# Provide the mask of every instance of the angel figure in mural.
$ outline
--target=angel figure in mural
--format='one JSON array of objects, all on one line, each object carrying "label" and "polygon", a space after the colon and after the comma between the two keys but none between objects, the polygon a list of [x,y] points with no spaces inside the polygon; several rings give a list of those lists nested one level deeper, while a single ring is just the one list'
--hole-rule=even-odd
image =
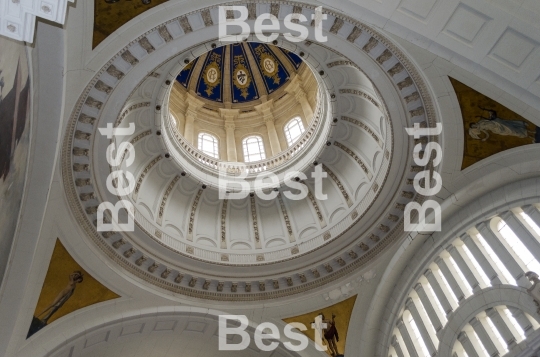
[{"label": "angel figure in mural", "polygon": [[44,315],[44,317],[40,319],[45,325],[53,314],[57,312],[73,294],[75,290],[77,283],[83,283],[83,274],[79,271],[75,271],[69,275],[69,282],[67,286],[59,293],[55,299],[42,313],[37,316],[38,318]]},{"label": "angel figure in mural", "polygon": [[[490,137],[488,131],[491,131],[492,133],[504,136],[514,136],[520,138],[526,138],[530,137],[534,143],[535,132],[527,130],[528,123],[520,120],[508,120],[500,118],[495,110],[483,108],[479,107],[490,115],[487,118],[482,116],[476,116],[481,119],[475,123],[471,123],[469,127],[469,135],[474,139],[485,141]],[[486,134],[484,138],[480,138],[482,134]]]}]

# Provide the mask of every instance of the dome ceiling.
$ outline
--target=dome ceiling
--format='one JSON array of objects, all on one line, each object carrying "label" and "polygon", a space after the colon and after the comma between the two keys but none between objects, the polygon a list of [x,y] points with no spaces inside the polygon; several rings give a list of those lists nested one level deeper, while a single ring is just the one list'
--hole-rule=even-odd
[{"label": "dome ceiling", "polygon": [[[340,25],[349,30],[332,34],[332,41],[354,43],[356,46],[342,46],[343,54],[312,42],[294,43],[280,40],[279,45],[299,54],[321,83],[327,100],[323,101],[324,120],[332,129],[318,135],[325,145],[309,163],[322,168],[329,174],[322,187],[329,199],[316,198],[313,180],[307,178],[308,197],[301,200],[288,199],[283,193],[271,201],[249,196],[239,200],[220,199],[216,189],[198,178],[176,160],[167,143],[168,101],[171,85],[186,63],[193,62],[187,86],[197,86],[202,94],[211,88],[201,79],[215,64],[214,91],[222,101],[231,93],[223,92],[230,86],[235,68],[232,54],[241,53],[251,66],[244,66],[246,78],[250,74],[260,97],[289,76],[291,83],[297,76],[289,53],[266,45],[241,43],[235,53],[231,45],[221,47],[215,39],[196,31],[182,32],[182,19],[173,20],[126,47],[100,70],[81,97],[68,127],[63,150],[63,175],[70,207],[90,239],[112,260],[137,277],[159,288],[190,296],[222,300],[249,301],[290,296],[334,281],[363,266],[386,249],[403,231],[403,211],[410,200],[423,201],[414,191],[414,177],[423,167],[413,166],[413,140],[397,128],[410,127],[414,123],[433,127],[436,118],[430,96],[421,77],[402,52],[381,34],[362,24],[343,18]],[[98,208],[104,202],[115,204],[121,200],[133,208],[119,216],[122,223],[132,214],[136,224],[133,232],[101,231],[96,230]],[[135,127],[133,133],[112,139],[113,144],[131,143],[135,151],[113,167],[105,160],[111,140],[97,131],[108,124],[121,128]],[[108,178],[115,169],[132,176],[133,191],[122,197],[109,189]],[[274,59],[274,73],[287,73],[279,81],[263,74],[265,55]],[[309,174],[312,168],[301,164],[298,170]],[[192,37],[197,36],[198,45],[192,45]],[[196,14],[202,22],[204,11]],[[170,56],[173,44],[176,55]]]},{"label": "dome ceiling", "polygon": [[[199,96],[205,99],[220,103],[231,101],[233,103],[243,103],[256,100],[265,95],[271,94],[288,82],[291,77],[293,71],[296,72],[302,64],[302,59],[293,53],[276,46],[252,42],[227,45],[215,48],[194,60],[185,67],[177,77],[177,81],[186,89],[192,89]],[[225,95],[224,91],[230,91],[230,95]]]}]

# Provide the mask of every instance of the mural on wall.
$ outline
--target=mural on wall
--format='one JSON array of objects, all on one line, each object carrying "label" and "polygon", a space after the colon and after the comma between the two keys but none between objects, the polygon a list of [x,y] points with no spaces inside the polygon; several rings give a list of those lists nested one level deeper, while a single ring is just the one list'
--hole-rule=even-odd
[{"label": "mural on wall", "polygon": [[326,347],[326,352],[329,356],[336,357],[345,355],[346,339],[350,320],[357,296],[356,295],[341,302],[323,309],[309,313],[294,317],[283,319],[284,323],[301,323],[308,328],[306,331],[301,331],[310,339],[315,342],[315,325],[317,316],[321,316],[321,321],[326,324],[326,328],[322,330],[323,348]]},{"label": "mural on wall", "polygon": [[534,124],[490,98],[454,79],[450,78],[459,102],[464,123],[465,144],[462,165],[462,170],[488,157],[508,149],[540,142],[540,129]]},{"label": "mural on wall", "polygon": [[0,36],[0,172],[0,282],[7,266],[10,251],[16,230],[23,196],[29,151],[30,121],[30,115],[31,109],[29,63],[25,46],[16,41]]},{"label": "mural on wall", "polygon": [[91,305],[120,297],[104,286],[85,271],[70,255],[58,239],[56,243],[45,279],[29,330],[27,338],[31,336],[56,320],[72,312]]},{"label": "mural on wall", "polygon": [[146,0],[107,2],[104,0],[94,0],[94,18],[93,41],[92,48],[94,48],[120,27],[142,13],[169,0]]}]

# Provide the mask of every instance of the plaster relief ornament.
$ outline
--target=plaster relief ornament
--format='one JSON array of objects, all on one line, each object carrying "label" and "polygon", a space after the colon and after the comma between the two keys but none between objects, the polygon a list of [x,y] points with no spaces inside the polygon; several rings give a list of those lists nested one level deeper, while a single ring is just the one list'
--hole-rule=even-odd
[{"label": "plaster relief ornament", "polygon": [[278,66],[277,62],[273,55],[272,56],[264,46],[261,45],[255,48],[255,52],[260,59],[259,66],[262,72],[266,77],[271,78],[274,82],[274,84],[279,85],[282,79],[279,75]]},{"label": "plaster relief ornament", "polygon": [[248,89],[250,87],[252,79],[247,69],[244,56],[234,56],[233,63],[234,67],[233,74],[234,72],[233,79],[233,83],[241,92],[241,96],[245,99],[249,96]]},{"label": "plaster relief ornament", "polygon": [[530,271],[526,273],[525,274],[525,275],[529,280],[532,284],[532,286],[531,287],[527,289],[527,292],[532,296],[537,307],[537,313],[540,314],[540,284],[539,275],[534,272]]},{"label": "plaster relief ornament", "polygon": [[204,71],[203,80],[206,86],[207,87],[205,91],[208,96],[212,96],[214,90],[221,82],[221,69],[220,69],[222,61],[222,55],[213,51],[210,56],[209,62]]}]

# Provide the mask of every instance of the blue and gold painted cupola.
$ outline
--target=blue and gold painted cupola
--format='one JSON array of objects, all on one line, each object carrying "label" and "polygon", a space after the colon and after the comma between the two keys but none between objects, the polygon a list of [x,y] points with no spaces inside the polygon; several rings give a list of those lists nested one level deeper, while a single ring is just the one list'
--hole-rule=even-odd
[{"label": "blue and gold painted cupola", "polygon": [[271,94],[286,84],[294,72],[298,71],[303,63],[302,59],[295,54],[279,47],[271,45],[253,42],[242,42],[244,43],[231,44],[216,48],[195,59],[187,65],[177,77],[177,81],[185,88],[193,91],[201,98],[220,103],[228,102],[235,103],[243,103],[250,102]]}]

